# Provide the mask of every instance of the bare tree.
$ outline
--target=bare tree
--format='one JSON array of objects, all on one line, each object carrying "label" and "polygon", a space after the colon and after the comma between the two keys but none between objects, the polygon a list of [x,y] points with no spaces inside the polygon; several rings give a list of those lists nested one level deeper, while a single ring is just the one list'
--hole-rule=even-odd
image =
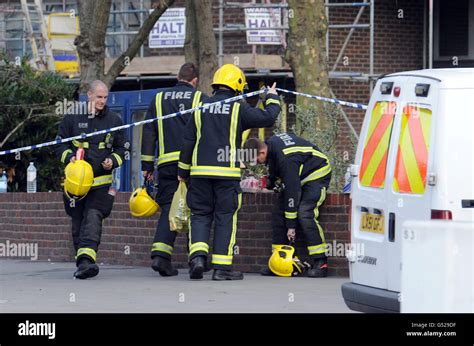
[{"label": "bare tree", "polygon": [[204,92],[208,94],[212,92],[211,84],[214,72],[218,69],[218,61],[216,53],[216,41],[213,29],[212,10],[212,0],[200,0],[199,2],[191,0],[186,0],[186,37],[184,51],[185,49],[185,61],[192,62],[198,65],[200,70],[200,77],[199,88]]},{"label": "bare tree", "polygon": [[[285,54],[285,59],[290,65],[293,71],[296,89],[299,91],[321,96],[330,97],[330,92],[328,71],[326,53],[326,33],[328,28],[327,19],[325,15],[325,7],[324,0],[289,0],[289,28],[288,45]],[[302,97],[297,97],[297,106],[303,108],[307,108],[310,102],[315,104],[316,108],[320,108],[322,115],[322,102]],[[316,129],[321,129],[326,127],[324,116],[317,116],[315,125]],[[302,132],[303,129],[298,129]]]},{"label": "bare tree", "polygon": [[109,88],[113,84],[115,80],[120,73],[133,59],[148,36],[154,25],[165,11],[174,3],[174,0],[160,0],[156,5],[153,12],[148,16],[128,47],[114,62],[106,73],[104,70],[105,48],[105,41],[107,25],[109,17],[112,0],[99,0],[95,1],[87,0],[78,0],[78,6],[80,29],[80,34],[75,41],[80,59],[81,74],[80,79],[81,80],[80,89],[84,92],[90,82],[96,79],[102,80]]}]

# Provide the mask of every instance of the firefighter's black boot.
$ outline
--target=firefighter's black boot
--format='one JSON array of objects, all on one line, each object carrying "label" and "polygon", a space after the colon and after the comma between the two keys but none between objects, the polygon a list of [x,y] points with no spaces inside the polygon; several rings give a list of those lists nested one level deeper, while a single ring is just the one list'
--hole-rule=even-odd
[{"label": "firefighter's black boot", "polygon": [[82,258],[78,260],[76,273],[75,271],[74,276],[74,277],[80,279],[85,279],[94,277],[99,273],[99,269],[98,265],[92,262],[89,258],[85,257]]},{"label": "firefighter's black boot", "polygon": [[203,256],[197,256],[191,260],[190,265],[189,273],[191,279],[202,279],[203,277],[203,272],[205,271],[206,265],[206,258]]},{"label": "firefighter's black boot", "polygon": [[314,264],[310,270],[308,270],[307,275],[308,277],[317,278],[327,277],[328,268],[327,259],[328,258],[323,258],[315,260],[314,259]]},{"label": "firefighter's black boot", "polygon": [[159,272],[160,275],[165,277],[178,275],[178,270],[173,268],[171,264],[171,261],[162,257],[158,256],[154,256],[153,259],[152,266],[151,266],[153,270]]},{"label": "firefighter's black boot", "polygon": [[261,275],[264,276],[277,276],[270,270],[271,269],[267,266],[263,268],[260,272]]},{"label": "firefighter's black boot", "polygon": [[229,280],[242,280],[244,275],[240,272],[236,271],[226,270],[216,269],[213,274],[212,276],[212,280],[220,281]]}]

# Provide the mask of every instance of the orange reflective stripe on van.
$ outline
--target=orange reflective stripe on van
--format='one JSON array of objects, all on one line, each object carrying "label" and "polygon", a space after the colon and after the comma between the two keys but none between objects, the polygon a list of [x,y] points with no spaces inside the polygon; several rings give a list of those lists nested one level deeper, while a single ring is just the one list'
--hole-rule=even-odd
[{"label": "orange reflective stripe on van", "polygon": [[428,108],[424,108],[409,104],[403,108],[401,129],[396,162],[393,186],[395,192],[420,194],[424,193],[426,182],[428,159],[429,143],[432,111]]},{"label": "orange reflective stripe on van", "polygon": [[376,103],[372,112],[369,126],[365,141],[360,170],[360,181],[361,185],[370,187],[383,188],[385,183],[386,169],[390,139],[392,130],[393,123],[397,105],[394,101],[383,101]]}]

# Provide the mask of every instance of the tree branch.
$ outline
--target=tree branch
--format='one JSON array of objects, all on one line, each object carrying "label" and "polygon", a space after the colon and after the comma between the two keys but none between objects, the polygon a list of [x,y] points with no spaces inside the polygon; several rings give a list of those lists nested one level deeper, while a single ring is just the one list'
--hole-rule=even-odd
[{"label": "tree branch", "polygon": [[154,10],[145,21],[137,34],[125,52],[118,58],[114,62],[108,71],[104,78],[104,83],[110,88],[117,77],[124,69],[128,65],[127,62],[131,62],[146,39],[157,21],[166,10],[173,4],[175,0],[161,0]]},{"label": "tree branch", "polygon": [[17,132],[25,123],[32,120],[36,118],[45,117],[59,116],[53,113],[49,113],[37,114],[32,115],[33,109],[31,109],[27,117],[16,126],[13,130],[9,132],[2,142],[0,144],[0,148],[2,148],[11,136]]}]

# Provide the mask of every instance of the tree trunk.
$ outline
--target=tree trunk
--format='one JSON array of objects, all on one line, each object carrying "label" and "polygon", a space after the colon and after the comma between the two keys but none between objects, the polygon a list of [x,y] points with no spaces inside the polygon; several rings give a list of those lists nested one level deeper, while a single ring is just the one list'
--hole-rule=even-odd
[{"label": "tree trunk", "polygon": [[198,64],[200,70],[199,89],[208,94],[212,94],[212,89],[211,85],[214,73],[218,67],[218,61],[216,53],[216,41],[213,29],[212,10],[212,0],[199,0],[199,6],[196,6],[196,2],[191,0],[186,0],[186,14],[187,22],[185,46],[185,58],[187,62],[193,62]]},{"label": "tree trunk", "polygon": [[96,79],[100,79],[110,88],[124,68],[129,65],[148,36],[154,25],[165,11],[173,4],[175,0],[161,0],[157,5],[152,13],[147,17],[139,31],[130,44],[125,52],[118,58],[114,62],[105,75],[104,70],[105,48],[105,39],[111,3],[112,0],[100,0],[96,1],[86,0],[78,0],[78,5],[80,29],[80,34],[75,41],[80,59],[81,74],[80,77],[80,91],[85,92],[89,83]]},{"label": "tree trunk", "polygon": [[185,6],[186,24],[186,35],[184,47],[185,61],[199,65],[199,40],[196,34],[197,30],[195,10],[195,4],[194,0],[186,0]]},{"label": "tree trunk", "polygon": [[[325,15],[325,9],[324,0],[288,0],[289,10],[289,27],[288,46],[285,52],[285,59],[290,65],[293,71],[296,89],[298,91],[320,96],[330,97],[330,92],[326,52],[326,33],[328,28],[327,19]],[[297,108],[308,108],[310,104],[315,106],[318,115],[315,120],[315,130],[321,130],[327,128],[327,122],[322,111],[322,101],[317,101],[302,97],[297,97]],[[305,132],[297,124],[297,129],[301,135]]]},{"label": "tree trunk", "polygon": [[80,91],[85,93],[88,84],[97,79],[103,80],[104,76],[105,42],[105,37],[110,9],[112,0],[91,1],[87,0],[78,0],[79,23],[80,27],[80,35],[76,37],[75,41],[80,59]]}]

